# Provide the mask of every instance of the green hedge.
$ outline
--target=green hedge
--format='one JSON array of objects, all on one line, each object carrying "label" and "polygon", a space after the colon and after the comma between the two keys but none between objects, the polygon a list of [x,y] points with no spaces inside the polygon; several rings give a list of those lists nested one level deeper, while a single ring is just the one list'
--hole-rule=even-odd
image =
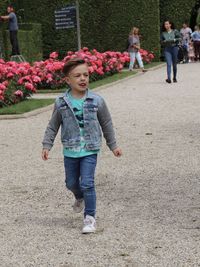
[{"label": "green hedge", "polygon": [[200,27],[200,12],[197,16],[196,20],[196,24]]},{"label": "green hedge", "polygon": [[[127,1],[115,0],[98,1],[90,0],[79,0],[80,6],[80,14],[82,43],[82,47],[85,46],[98,49],[99,51],[114,50],[124,51],[126,46],[126,42],[128,34],[132,26],[137,26],[140,28],[142,37],[142,47],[154,52],[158,59],[160,55],[159,39],[160,31],[160,24],[166,18],[173,20],[179,29],[185,20],[190,21],[192,9],[199,3],[199,0],[142,0],[125,0]],[[42,31],[43,53],[45,57],[48,57],[49,53],[53,51],[59,51],[62,58],[67,51],[72,50],[77,50],[77,38],[75,29],[61,30],[56,31],[54,25],[54,10],[68,4],[73,4],[76,0],[58,0],[54,1],[44,0],[17,0],[15,3],[16,11],[20,9],[25,9],[24,16],[25,22],[42,23]],[[5,11],[7,1],[0,0],[0,8]],[[25,48],[22,43],[27,39],[21,35],[21,46]],[[30,53],[33,49],[29,49],[25,53]]]},{"label": "green hedge", "polygon": [[[5,23],[4,23],[0,21],[0,56],[3,55],[4,48],[3,37],[3,32],[6,28],[6,27]],[[7,4],[7,0],[0,0],[0,15],[5,15],[6,13]]]},{"label": "green hedge", "polygon": [[190,22],[191,17],[191,13],[193,8],[197,2],[199,0],[160,0],[160,12],[161,24],[165,19],[169,19],[172,20],[174,22],[177,29],[180,29],[184,21],[186,21]]},{"label": "green hedge", "polygon": [[[41,24],[37,24],[36,23],[32,24],[19,24],[18,38],[19,42],[20,50],[21,53],[25,58],[27,60],[30,62],[41,60],[43,56],[42,53],[42,41],[41,28]],[[11,54],[11,47],[9,37],[9,32],[7,29],[3,34],[5,57],[7,59],[9,59],[9,55]]]},{"label": "green hedge", "polygon": [[0,9],[1,15],[4,15],[6,12],[7,5],[8,1],[6,0],[1,0],[0,3]]},{"label": "green hedge", "polygon": [[[126,0],[126,2],[119,0],[96,1],[92,0],[80,0],[80,17],[81,25],[82,47],[85,46],[98,49],[99,51],[114,50],[124,51],[126,46],[126,41],[129,33],[132,26],[137,26],[141,29],[141,33],[143,37],[142,42],[143,48],[155,52],[157,57],[159,57],[159,26],[160,22],[159,17],[159,0]],[[72,4],[74,1],[62,0],[53,1],[45,0],[41,1],[37,0],[22,0],[17,2],[20,3],[19,8],[25,8],[25,21],[38,22],[42,24],[43,44],[43,50],[45,57],[52,51],[56,50],[60,52],[62,56],[69,50],[77,50],[77,39],[75,29],[62,30],[56,31],[54,27],[54,10],[66,4]]]}]

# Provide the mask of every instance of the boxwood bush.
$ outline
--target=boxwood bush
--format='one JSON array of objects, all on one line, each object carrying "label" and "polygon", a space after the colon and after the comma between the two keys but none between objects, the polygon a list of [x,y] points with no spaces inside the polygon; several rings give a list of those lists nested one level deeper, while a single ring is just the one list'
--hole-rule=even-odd
[{"label": "boxwood bush", "polygon": [[[160,51],[159,44],[159,26],[160,22],[159,17],[159,0],[125,0],[127,1],[115,0],[98,1],[90,0],[79,0],[80,6],[80,19],[81,25],[82,47],[86,46],[90,48],[95,48],[100,51],[111,50],[115,50],[124,51],[126,47],[126,41],[131,28],[132,26],[137,26],[141,29],[142,39],[142,46],[143,48],[154,52],[158,59]],[[19,8],[25,8],[25,20],[32,22],[42,23],[43,45],[43,51],[46,58],[52,50],[60,51],[62,57],[66,52],[68,50],[77,50],[77,39],[75,29],[61,30],[55,30],[54,23],[54,10],[65,5],[74,3],[74,1],[62,0],[53,1],[45,0],[42,1],[38,0],[22,0],[18,2]]]}]

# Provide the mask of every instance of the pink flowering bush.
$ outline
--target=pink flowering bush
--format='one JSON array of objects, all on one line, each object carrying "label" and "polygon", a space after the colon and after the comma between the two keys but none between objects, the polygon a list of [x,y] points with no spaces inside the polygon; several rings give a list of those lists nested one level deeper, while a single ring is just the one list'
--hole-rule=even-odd
[{"label": "pink flowering bush", "polygon": [[140,49],[140,53],[142,57],[144,63],[150,63],[154,58],[154,57],[153,53],[150,52],[146,50],[142,49]]},{"label": "pink flowering bush", "polygon": [[94,49],[92,51],[88,51],[90,50],[86,47],[81,50],[77,52],[73,52],[69,51],[63,61],[66,62],[72,58],[76,57],[80,57],[84,59],[87,63],[89,67],[90,79],[90,81],[93,81],[101,79],[109,75],[119,72],[123,69],[125,63],[129,61],[129,57],[127,53],[123,53],[111,51],[106,51],[108,52],[101,53]]},{"label": "pink flowering bush", "polygon": [[[70,59],[78,56],[85,59],[89,67],[90,81],[95,81],[103,78],[109,75],[120,72],[124,66],[128,64],[130,60],[128,52],[120,52],[108,51],[101,53],[94,49],[90,51],[86,47],[77,52],[73,52],[69,51],[64,59],[60,60],[58,58],[58,52],[51,52],[49,59],[42,61],[33,63],[33,66],[28,63],[5,62],[4,60],[0,59],[0,107],[17,103],[25,99],[35,93],[37,89],[52,89],[64,87],[66,85],[62,71],[64,64]],[[155,56],[153,54],[141,49],[140,51],[144,62],[149,64]]]},{"label": "pink flowering bush", "polygon": [[[29,63],[25,63],[7,62],[1,59],[0,62],[0,107],[17,103],[23,100],[29,96],[33,93],[36,92],[36,83],[30,77],[30,69],[31,67]],[[20,82],[21,79],[23,79],[23,83],[22,81]]]}]

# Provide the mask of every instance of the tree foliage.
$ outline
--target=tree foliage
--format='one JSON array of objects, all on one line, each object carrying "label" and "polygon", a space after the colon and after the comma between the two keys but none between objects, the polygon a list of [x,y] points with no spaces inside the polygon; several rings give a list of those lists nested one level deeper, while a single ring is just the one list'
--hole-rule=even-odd
[{"label": "tree foliage", "polygon": [[176,27],[180,29],[184,21],[190,22],[191,14],[192,10],[195,5],[197,1],[198,0],[178,0],[174,1],[170,0],[160,0],[160,12],[161,24],[165,19],[169,19],[174,22]]}]

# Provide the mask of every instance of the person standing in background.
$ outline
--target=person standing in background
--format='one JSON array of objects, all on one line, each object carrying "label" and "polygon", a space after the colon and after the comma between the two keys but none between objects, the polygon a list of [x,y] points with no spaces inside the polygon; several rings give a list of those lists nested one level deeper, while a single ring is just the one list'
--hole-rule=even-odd
[{"label": "person standing in background", "polygon": [[194,45],[195,61],[199,60],[200,62],[200,30],[199,26],[195,26],[195,30],[192,34],[191,36],[194,44]]},{"label": "person standing in background", "polygon": [[12,48],[12,52],[11,56],[16,55],[20,55],[20,53],[19,48],[17,35],[18,31],[18,23],[16,15],[14,11],[14,9],[12,5],[9,5],[7,8],[8,15],[6,16],[0,16],[1,20],[8,21],[9,24],[10,40]]},{"label": "person standing in background", "polygon": [[194,47],[193,42],[194,41],[190,40],[189,47],[189,54],[188,52],[189,58],[189,62],[194,62],[195,55],[194,52]]},{"label": "person standing in background", "polygon": [[167,77],[166,81],[167,83],[171,83],[171,65],[173,65],[173,82],[177,83],[177,63],[178,49],[178,45],[181,40],[181,35],[179,31],[177,30],[175,30],[174,25],[171,21],[167,20],[163,22],[161,38],[161,43],[164,48],[164,53],[167,64]]},{"label": "person standing in background", "polygon": [[140,51],[140,42],[139,33],[139,29],[135,27],[134,26],[129,35],[128,41],[129,43],[128,51],[130,56],[130,59],[129,70],[132,71],[134,66],[135,60],[136,58],[138,63],[140,68],[141,68],[143,72],[144,72],[148,71],[144,69],[144,66],[141,55],[139,49]]},{"label": "person standing in background", "polygon": [[189,45],[191,37],[192,32],[191,28],[188,27],[188,23],[184,21],[182,29],[180,31],[182,39],[182,46],[184,50],[184,63],[188,63],[189,59],[188,55],[189,49]]}]

